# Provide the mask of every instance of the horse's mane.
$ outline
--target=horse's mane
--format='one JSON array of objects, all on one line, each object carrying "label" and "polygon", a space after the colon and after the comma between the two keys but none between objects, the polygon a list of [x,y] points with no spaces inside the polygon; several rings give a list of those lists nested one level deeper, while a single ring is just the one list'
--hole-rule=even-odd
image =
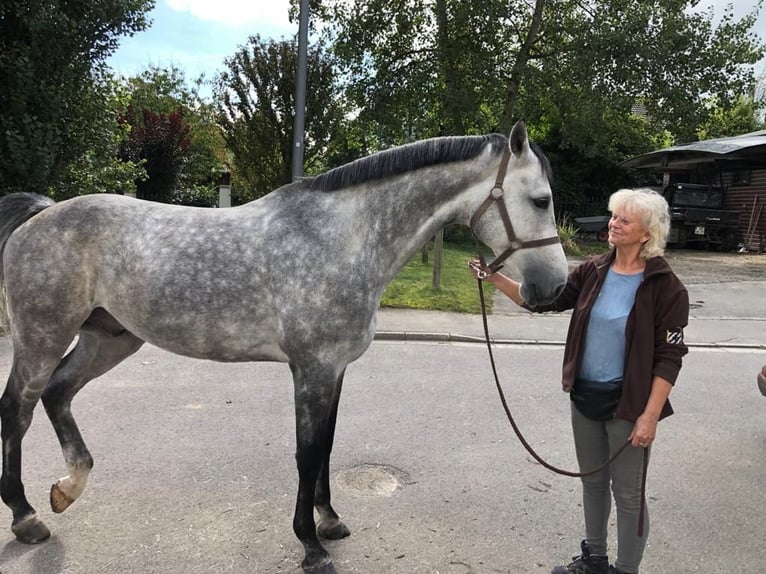
[{"label": "horse's mane", "polygon": [[[401,174],[434,165],[472,159],[478,156],[487,145],[492,145],[492,154],[500,154],[508,144],[508,138],[500,133],[480,136],[460,136],[433,138],[389,149],[351,162],[320,175],[303,179],[301,183],[307,189],[329,192],[364,182]],[[550,168],[546,158],[538,148],[534,151],[541,159],[544,171],[550,175]]]}]

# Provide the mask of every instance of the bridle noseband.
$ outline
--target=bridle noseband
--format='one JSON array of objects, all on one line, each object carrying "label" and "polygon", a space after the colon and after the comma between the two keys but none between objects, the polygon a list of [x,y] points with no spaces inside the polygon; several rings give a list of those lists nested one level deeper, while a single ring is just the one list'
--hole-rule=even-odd
[{"label": "bridle noseband", "polygon": [[[479,272],[480,280],[499,270],[506,259],[515,252],[522,249],[538,247],[560,243],[560,238],[556,235],[542,239],[523,241],[519,240],[514,231],[504,199],[504,182],[511,153],[510,148],[506,147],[501,160],[495,184],[487,197],[472,216],[470,222],[470,229],[477,243],[477,255],[481,263],[482,268]],[[494,259],[491,263],[487,264],[478,247],[479,242],[475,227],[479,220],[493,204],[497,205],[509,242],[509,247]]]}]

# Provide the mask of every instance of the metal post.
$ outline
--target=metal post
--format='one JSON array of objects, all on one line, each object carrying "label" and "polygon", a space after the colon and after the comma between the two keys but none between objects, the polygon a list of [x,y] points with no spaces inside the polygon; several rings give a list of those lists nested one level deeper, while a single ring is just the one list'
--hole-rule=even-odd
[{"label": "metal post", "polygon": [[301,0],[300,9],[298,48],[298,61],[296,82],[294,128],[292,163],[292,180],[295,181],[303,176],[304,149],[305,112],[306,92],[308,25],[308,0]]},{"label": "metal post", "polygon": [[219,187],[219,198],[218,207],[222,208],[226,208],[231,207],[231,185],[220,184]]}]

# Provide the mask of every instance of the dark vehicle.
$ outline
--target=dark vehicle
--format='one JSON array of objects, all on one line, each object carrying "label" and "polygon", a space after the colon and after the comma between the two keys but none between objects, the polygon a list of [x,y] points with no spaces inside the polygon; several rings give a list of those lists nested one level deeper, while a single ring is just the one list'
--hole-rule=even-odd
[{"label": "dark vehicle", "polygon": [[740,211],[723,209],[724,191],[721,187],[681,183],[668,186],[664,191],[664,196],[669,203],[671,218],[671,228],[667,244],[680,248],[693,247],[701,249],[711,248],[727,251],[733,250],[737,245],[737,229],[740,215]]}]

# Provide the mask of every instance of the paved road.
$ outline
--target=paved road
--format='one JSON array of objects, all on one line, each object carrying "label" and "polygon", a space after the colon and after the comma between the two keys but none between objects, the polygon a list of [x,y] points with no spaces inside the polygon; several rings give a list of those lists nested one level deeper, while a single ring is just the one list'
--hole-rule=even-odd
[{"label": "paved road", "polygon": [[[26,440],[24,475],[29,496],[55,535],[48,543],[32,548],[15,543],[9,529],[0,530],[0,570],[5,574],[187,573],[298,573],[302,549],[290,530],[296,484],[291,383],[285,365],[262,364],[224,365],[181,358],[148,346],[79,394],[74,411],[97,463],[84,496],[62,516],[47,509],[47,488],[63,471],[62,455],[41,409]],[[555,476],[530,460],[511,434],[491,385],[485,351],[480,345],[378,341],[347,373],[334,455],[334,502],[353,532],[351,538],[328,545],[340,574],[457,574],[472,573],[547,574],[551,565],[573,554],[581,535],[578,481]],[[698,349],[690,355],[673,398],[678,414],[662,424],[649,480],[650,509],[655,512],[645,574],[758,571],[763,565],[766,497],[762,472],[766,465],[766,399],[756,393],[755,373],[765,357],[759,349]],[[496,352],[511,403],[534,444],[556,464],[574,466],[565,397],[557,388],[561,347],[503,345]],[[2,343],[0,371],[9,367],[9,349]],[[11,513],[1,508],[7,524]]]},{"label": "paved road", "polygon": [[[65,471],[54,433],[40,408],[25,442],[24,473],[27,494],[53,532],[52,540],[35,548],[17,544],[9,530],[10,511],[0,506],[6,529],[0,529],[0,570],[2,574],[199,573],[298,573],[302,549],[290,530],[298,475],[294,463],[294,420],[289,370],[282,364],[223,365],[181,358],[149,346],[79,393],[73,411],[97,463],[83,497],[63,515],[53,515],[46,504],[49,485]],[[504,419],[491,381],[484,347],[455,341],[480,338],[481,322],[477,316],[382,310],[378,324],[381,338],[347,372],[333,462],[334,502],[353,532],[349,539],[328,544],[339,574],[465,574],[470,573],[543,574],[576,551],[581,534],[578,482],[543,470],[523,451]],[[766,498],[766,399],[756,392],[755,373],[766,360],[766,280],[760,258],[727,262],[728,270],[711,266],[706,255],[702,264],[677,262],[679,274],[689,287],[693,308],[686,340],[693,346],[672,399],[679,414],[664,422],[655,448],[648,489],[654,521],[642,573],[649,574],[759,572],[765,560]],[[508,397],[533,444],[556,465],[574,467],[566,397],[557,386],[567,315],[531,316],[497,297],[490,324]],[[10,369],[10,347],[0,338],[0,373]]]}]

